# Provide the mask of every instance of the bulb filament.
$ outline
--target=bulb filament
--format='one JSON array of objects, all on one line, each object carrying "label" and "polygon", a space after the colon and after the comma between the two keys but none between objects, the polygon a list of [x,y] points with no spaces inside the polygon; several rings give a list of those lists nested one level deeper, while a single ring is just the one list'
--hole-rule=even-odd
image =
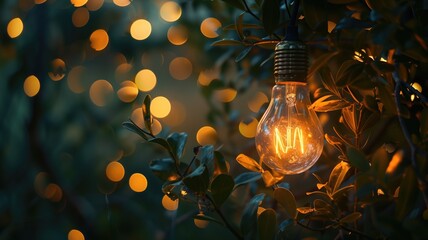
[{"label": "bulb filament", "polygon": [[300,147],[300,152],[304,154],[303,133],[301,129],[302,128],[296,127],[294,128],[294,132],[292,127],[287,127],[286,130],[286,134],[287,135],[283,136],[278,128],[275,128],[274,147],[275,145],[276,154],[281,158],[281,154],[288,153],[289,149],[295,149],[299,147]]}]

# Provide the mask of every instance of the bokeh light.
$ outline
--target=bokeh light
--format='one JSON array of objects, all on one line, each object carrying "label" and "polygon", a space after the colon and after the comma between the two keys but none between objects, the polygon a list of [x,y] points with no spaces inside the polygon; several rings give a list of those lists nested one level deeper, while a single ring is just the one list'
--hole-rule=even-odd
[{"label": "bokeh light", "polygon": [[125,174],[125,170],[122,164],[116,161],[113,161],[109,163],[106,168],[106,175],[108,179],[114,182],[118,182],[122,180]]},{"label": "bokeh light", "polygon": [[151,70],[147,69],[143,69],[137,73],[135,77],[135,82],[139,90],[146,92],[150,91],[155,87],[157,82],[156,75]]},{"label": "bokeh light", "polygon": [[137,86],[134,82],[130,81],[125,81],[121,83],[121,87],[118,91],[117,94],[120,100],[127,103],[134,101],[138,95],[138,90]]},{"label": "bokeh light", "polygon": [[[422,87],[419,83],[415,82],[409,85],[415,89],[415,90],[421,93],[422,93]],[[411,97],[411,101],[414,101],[415,97],[415,94],[412,94]]]},{"label": "bokeh light", "polygon": [[134,77],[132,71],[131,71],[133,67],[131,64],[124,62],[126,63],[120,63],[122,64],[118,65],[115,71],[115,78],[117,82],[121,82],[126,80],[131,79]]},{"label": "bokeh light", "polygon": [[90,15],[88,9],[84,7],[79,8],[75,9],[72,15],[72,22],[74,26],[79,28],[84,26],[88,23]]},{"label": "bokeh light", "polygon": [[202,70],[199,74],[198,79],[198,83],[203,86],[208,86],[211,82],[212,81],[219,78],[220,73],[218,68],[211,68],[213,69],[208,69]]},{"label": "bokeh light", "polygon": [[163,3],[160,9],[160,14],[161,18],[168,22],[172,22],[176,21],[181,17],[182,11],[181,7],[176,2],[170,1],[166,1],[168,2]]},{"label": "bokeh light", "polygon": [[218,29],[222,26],[220,21],[218,19],[214,18],[205,18],[207,19],[203,20],[200,26],[200,30],[203,35],[208,38],[215,38],[219,36],[219,35],[217,32]]},{"label": "bokeh light", "polygon": [[144,128],[144,119],[142,109],[143,108],[140,107],[136,108],[132,111],[130,119],[138,126],[141,128]]},{"label": "bokeh light", "polygon": [[146,178],[143,174],[139,173],[133,173],[129,179],[129,185],[131,189],[135,192],[142,192],[146,190],[147,188],[148,183]]},{"label": "bokeh light", "polygon": [[75,7],[80,7],[84,6],[87,2],[89,0],[70,0],[71,4]]},{"label": "bokeh light", "polygon": [[159,134],[162,130],[162,125],[157,119],[153,119],[153,121],[151,125],[152,131],[153,134],[155,135]]},{"label": "bokeh light", "polygon": [[54,202],[59,202],[62,198],[63,195],[62,190],[62,189],[56,184],[51,183],[47,185],[44,191],[44,196],[45,198],[50,200]]},{"label": "bokeh light", "polygon": [[113,88],[111,84],[108,81],[104,80],[97,80],[91,85],[90,90],[90,98],[93,103],[98,106],[101,107],[105,106],[110,98],[113,92]]},{"label": "bokeh light", "polygon": [[133,39],[134,38],[136,40],[142,40],[146,39],[150,36],[152,29],[150,22],[144,19],[138,19],[133,22],[130,27],[130,33]]},{"label": "bokeh light", "polygon": [[68,240],[85,240],[85,238],[82,232],[76,229],[73,229],[69,231],[68,236]]},{"label": "bokeh light", "polygon": [[197,142],[201,145],[203,146],[206,145],[215,145],[215,142],[216,144],[218,138],[217,133],[215,129],[209,126],[202,126],[198,131],[196,137]]},{"label": "bokeh light", "polygon": [[176,57],[170,62],[169,67],[169,71],[172,77],[177,80],[184,80],[190,77],[192,73],[193,69],[192,63],[186,58],[184,57]]},{"label": "bokeh light", "polygon": [[254,138],[256,134],[257,124],[258,126],[258,120],[255,118],[251,118],[245,121],[241,121],[239,124],[239,131],[241,134],[243,136],[247,138]]},{"label": "bokeh light", "polygon": [[150,105],[150,109],[151,113],[154,117],[161,118],[167,117],[171,110],[171,106],[170,102],[167,98],[162,96],[160,96],[153,98]]},{"label": "bokeh light", "polygon": [[230,102],[234,100],[237,94],[237,90],[236,90],[232,88],[226,88],[224,89],[216,90],[214,94],[215,97],[218,101],[223,102]]},{"label": "bokeh light", "polygon": [[162,199],[162,204],[165,209],[169,211],[174,211],[178,209],[179,199],[172,200],[166,195],[164,195]]},{"label": "bokeh light", "polygon": [[171,127],[175,127],[180,125],[185,122],[186,116],[186,110],[185,105],[180,102],[176,101],[172,101],[171,104],[171,111],[169,115],[163,119],[163,122],[169,126]]},{"label": "bokeh light", "polygon": [[66,66],[65,62],[61,59],[59,58],[55,58],[51,63],[51,69],[49,73],[48,71],[48,76],[54,81],[58,81],[64,78],[66,70]]},{"label": "bokeh light", "polygon": [[[209,221],[205,220],[198,219],[194,218],[194,223],[196,227],[203,229],[207,227],[209,223]],[[196,216],[204,216],[204,214],[202,213],[200,213]]]},{"label": "bokeh light", "polygon": [[124,7],[128,6],[131,2],[130,0],[113,0],[113,3],[118,6],[120,7]]},{"label": "bokeh light", "polygon": [[24,27],[24,25],[21,19],[19,18],[14,18],[8,23],[7,28],[7,32],[10,38],[15,38],[19,36],[20,36],[23,31]]},{"label": "bokeh light", "polygon": [[251,111],[256,113],[259,112],[260,109],[262,105],[268,102],[268,97],[262,92],[258,92],[255,96],[255,97],[251,99],[248,103],[248,106]]},{"label": "bokeh light", "polygon": [[187,28],[181,25],[177,25],[179,26],[172,26],[168,29],[167,36],[167,37],[171,44],[176,45],[182,45],[187,42],[188,38],[188,32]]},{"label": "bokeh light", "polygon": [[40,88],[40,83],[39,79],[35,76],[33,75],[29,75],[25,80],[23,86],[25,94],[30,97],[34,97],[39,92]]},{"label": "bokeh light", "polygon": [[88,0],[88,2],[86,4],[87,9],[91,11],[96,11],[98,10],[103,6],[104,0]]},{"label": "bokeh light", "polygon": [[34,0],[34,3],[37,4],[42,4],[46,2],[48,0]]},{"label": "bokeh light", "polygon": [[81,93],[85,91],[85,89],[82,82],[82,78],[84,74],[85,68],[82,66],[76,66],[69,71],[67,78],[67,82],[68,86],[72,92],[77,93]]},{"label": "bokeh light", "polygon": [[107,33],[104,29],[97,29],[99,30],[95,30],[90,36],[91,47],[95,50],[98,51],[100,51],[106,48],[109,42],[109,37]]}]

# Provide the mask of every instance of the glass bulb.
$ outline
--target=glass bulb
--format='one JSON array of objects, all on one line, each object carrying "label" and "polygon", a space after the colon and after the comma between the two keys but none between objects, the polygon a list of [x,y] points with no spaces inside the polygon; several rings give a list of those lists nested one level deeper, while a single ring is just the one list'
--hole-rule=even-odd
[{"label": "glass bulb", "polygon": [[323,131],[319,120],[314,110],[307,109],[311,105],[307,84],[303,82],[279,82],[272,88],[272,97],[268,108],[259,122],[255,139],[257,151],[262,161],[273,170],[283,174],[297,174],[305,171],[315,164],[322,152],[323,146]]}]

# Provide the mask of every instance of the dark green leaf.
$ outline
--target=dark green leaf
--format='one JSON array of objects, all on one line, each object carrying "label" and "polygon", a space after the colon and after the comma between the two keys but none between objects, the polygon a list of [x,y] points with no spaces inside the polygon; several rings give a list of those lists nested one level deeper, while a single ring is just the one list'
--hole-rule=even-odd
[{"label": "dark green leaf", "polygon": [[153,173],[161,179],[166,181],[171,176],[175,175],[175,165],[174,167],[175,162],[170,158],[163,158],[165,159],[160,159],[151,161],[149,166]]},{"label": "dark green leaf", "polygon": [[276,231],[276,224],[277,226],[276,219],[276,214],[274,210],[272,209],[265,209],[258,217],[257,221],[258,225],[259,239],[267,240],[271,239],[275,239]]},{"label": "dark green leaf", "polygon": [[126,121],[122,123],[122,126],[131,131],[141,136],[143,139],[148,140],[146,133],[134,123],[130,120],[131,121]]},{"label": "dark green leaf", "polygon": [[171,147],[172,152],[176,155],[178,159],[180,159],[183,153],[184,149],[187,139],[187,134],[183,132],[181,133],[174,133],[170,134],[167,138],[167,142],[168,142],[170,147]]},{"label": "dark green leaf", "polygon": [[416,201],[418,192],[417,185],[417,178],[414,170],[412,166],[408,166],[405,170],[403,178],[401,182],[395,211],[397,218],[401,220],[406,217],[410,210],[413,209],[415,201]]},{"label": "dark green leaf", "polygon": [[332,197],[333,200],[338,200],[338,198],[339,198],[346,194],[346,192],[355,188],[355,186],[353,185],[349,185],[347,186],[346,186],[337,190],[338,191],[333,192]]},{"label": "dark green leaf", "polygon": [[302,4],[304,16],[305,17],[304,19],[309,26],[313,30],[317,29],[322,25],[323,27],[322,33],[327,33],[327,17],[326,12],[325,1],[324,1],[302,0]]},{"label": "dark green leaf", "polygon": [[245,11],[245,7],[242,1],[243,0],[221,0],[231,5],[232,6]]},{"label": "dark green leaf", "polygon": [[322,55],[316,58],[312,63],[308,71],[308,78],[311,78],[313,74],[315,74],[319,69],[327,64],[332,58],[340,53],[340,51],[335,51],[333,52],[329,52]]},{"label": "dark green leaf", "polygon": [[247,169],[251,171],[258,172],[262,170],[262,168],[258,162],[252,158],[249,157],[244,154],[239,154],[236,158],[237,162],[242,166]]},{"label": "dark green leaf", "polygon": [[239,18],[236,18],[235,24],[236,28],[236,32],[237,32],[240,39],[242,40],[244,39],[243,26],[243,19],[245,12],[241,13],[238,17]]},{"label": "dark green leaf", "polygon": [[208,171],[205,165],[201,165],[197,168],[191,173],[183,178],[183,181],[188,188],[193,191],[199,193],[205,192],[207,190],[209,183],[209,176]]},{"label": "dark green leaf", "polygon": [[354,212],[346,216],[339,220],[341,221],[338,222],[343,223],[352,223],[356,221],[360,218],[361,218],[362,214],[359,212]]},{"label": "dark green leaf", "polygon": [[225,160],[223,156],[220,152],[216,151],[214,151],[214,162],[215,172],[218,172],[223,174],[227,174],[228,172],[228,168]]},{"label": "dark green leaf", "polygon": [[236,177],[234,181],[235,183],[235,188],[236,188],[242,185],[249,183],[254,182],[260,179],[261,179],[261,173],[259,172],[244,172]]},{"label": "dark green leaf", "polygon": [[176,161],[178,160],[177,157],[173,151],[167,140],[166,140],[162,138],[153,138],[149,140],[149,142],[154,143],[155,143],[161,146],[166,150],[167,150],[171,157]]},{"label": "dark green leaf", "polygon": [[[263,27],[257,24],[250,24],[242,23],[242,28],[245,29],[263,29]],[[226,26],[222,29],[225,31],[230,30],[236,30],[236,24],[231,24]]]},{"label": "dark green leaf", "polygon": [[249,47],[244,48],[244,50],[242,50],[240,54],[235,58],[235,62],[239,62],[243,59],[249,54],[252,49],[252,46],[247,46]]},{"label": "dark green leaf", "polygon": [[253,239],[257,236],[256,232],[257,228],[257,211],[259,206],[263,200],[265,196],[266,195],[262,193],[255,196],[249,201],[244,210],[240,225],[241,231],[244,235],[245,240],[246,239]]},{"label": "dark green leaf", "polygon": [[331,190],[331,194],[332,194],[337,191],[340,187],[347,173],[350,168],[349,164],[345,162],[341,161],[341,162],[337,164],[331,172],[328,183]]},{"label": "dark green leaf", "polygon": [[376,178],[382,181],[383,181],[385,176],[386,170],[389,164],[389,159],[388,154],[384,147],[379,147],[372,156],[371,159],[372,167],[371,165],[371,170]]},{"label": "dark green leaf", "polygon": [[351,68],[362,64],[358,61],[354,60],[348,60],[344,62],[343,62],[340,67],[336,74],[336,78],[335,76],[336,81],[336,85],[340,87],[343,87],[349,84],[353,81],[355,80],[350,74]]},{"label": "dark green leaf", "polygon": [[152,116],[150,111],[151,97],[150,95],[147,95],[144,100],[142,107],[143,114],[145,127],[146,127],[148,131],[152,134],[152,130],[151,126],[152,122]]},{"label": "dark green leaf", "polygon": [[162,189],[163,193],[165,193],[170,199],[174,200],[179,198],[182,196],[182,192],[185,186],[184,185],[182,181],[174,182],[170,182],[168,181],[163,184]]},{"label": "dark green leaf", "polygon": [[197,157],[207,168],[210,177],[211,176],[212,176],[214,172],[214,147],[211,145],[205,145],[207,146],[200,147],[198,152]]},{"label": "dark green leaf", "polygon": [[235,40],[231,39],[221,39],[223,40],[219,40],[212,43],[211,46],[240,46],[244,44],[240,41]]},{"label": "dark green leaf", "polygon": [[295,198],[293,194],[288,189],[282,188],[276,188],[274,191],[274,198],[285,210],[288,216],[293,219],[296,218],[297,214],[297,208]]},{"label": "dark green leaf", "polygon": [[368,161],[363,153],[357,149],[352,147],[349,147],[347,150],[347,156],[351,164],[352,165],[362,171],[366,171],[371,168],[370,167],[369,161]]},{"label": "dark green leaf", "polygon": [[397,113],[397,111],[394,98],[393,97],[393,90],[388,86],[381,84],[378,87],[378,92],[380,99],[380,100],[383,104],[383,113],[391,115],[396,115]]},{"label": "dark green leaf", "polygon": [[204,214],[198,214],[192,218],[195,218],[193,219],[203,220],[211,222],[214,222],[223,226],[224,226],[223,222],[212,217],[208,216]]},{"label": "dark green leaf", "polygon": [[359,1],[357,0],[328,0],[328,2],[335,4],[347,4]]},{"label": "dark green leaf", "polygon": [[279,25],[280,15],[280,0],[264,0],[261,7],[262,7],[262,22],[265,30],[268,34],[272,34],[278,26]]},{"label": "dark green leaf", "polygon": [[235,184],[234,183],[232,176],[224,174],[221,174],[214,178],[214,179],[211,184],[211,191],[213,198],[213,199],[217,206],[221,206],[223,203],[228,197],[233,190]]}]

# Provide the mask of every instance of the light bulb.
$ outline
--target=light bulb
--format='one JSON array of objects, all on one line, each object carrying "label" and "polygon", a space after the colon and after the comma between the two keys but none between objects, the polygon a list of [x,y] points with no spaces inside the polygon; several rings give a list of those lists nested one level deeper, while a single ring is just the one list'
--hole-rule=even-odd
[{"label": "light bulb", "polygon": [[258,124],[256,136],[255,135],[256,148],[262,161],[274,171],[284,174],[297,174],[305,171],[312,167],[321,155],[323,147],[323,132],[321,124],[314,110],[308,108],[311,104],[309,96],[309,92],[306,81],[307,69],[307,58],[306,47],[303,43],[296,41],[282,41],[276,46],[275,53],[275,68],[274,73],[276,85],[272,88],[272,95],[270,103],[266,111]]}]

